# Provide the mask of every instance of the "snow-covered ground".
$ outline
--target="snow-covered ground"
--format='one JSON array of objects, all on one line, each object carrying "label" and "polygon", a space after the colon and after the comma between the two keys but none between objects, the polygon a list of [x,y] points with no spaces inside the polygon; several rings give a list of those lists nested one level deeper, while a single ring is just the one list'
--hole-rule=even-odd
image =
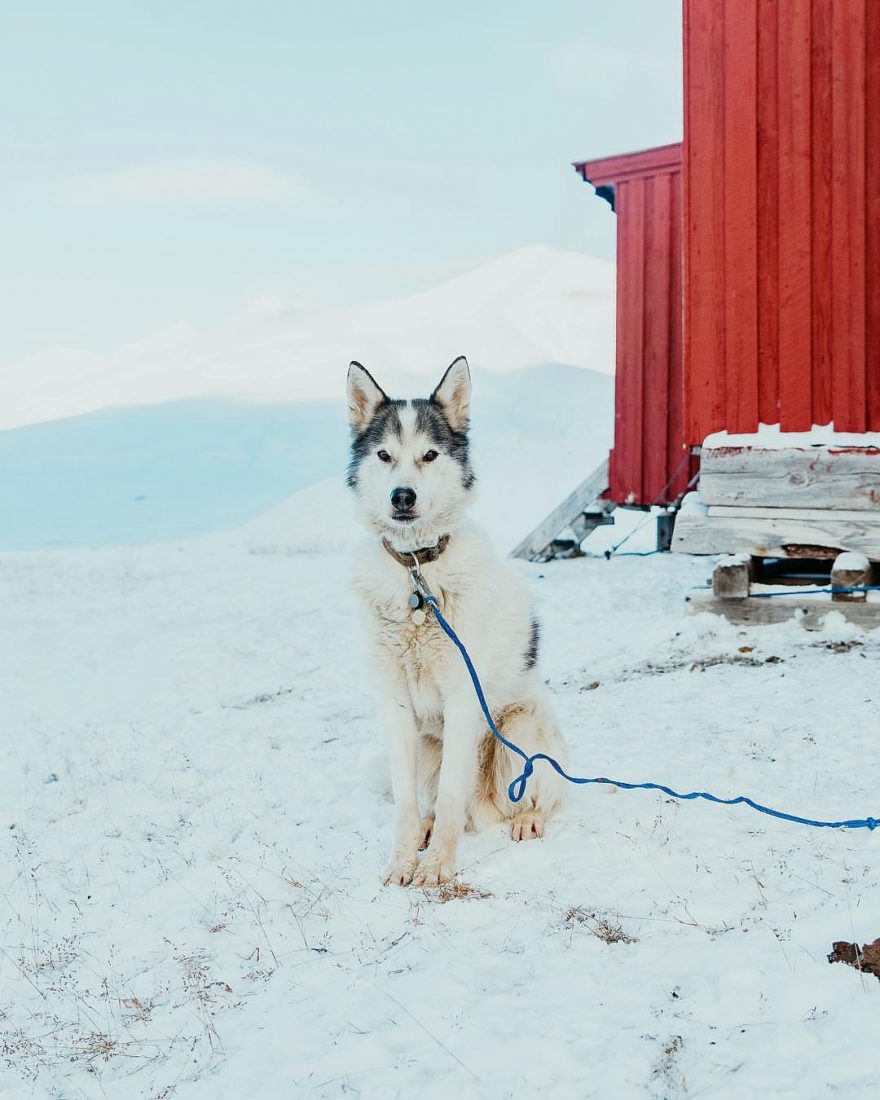
[{"label": "snow-covered ground", "polygon": [[[499,828],[463,841],[460,878],[474,892],[461,898],[379,886],[392,823],[373,706],[355,642],[346,551],[303,552],[262,530],[156,546],[7,554],[0,559],[4,756],[0,785],[3,919],[0,976],[0,1094],[20,1097],[209,1098],[522,1096],[876,1096],[878,982],[824,961],[833,939],[869,941],[880,934],[880,887],[875,834],[809,830],[733,809],[597,788],[577,789],[543,841],[514,846]],[[789,626],[744,630],[683,614],[682,593],[708,575],[703,560],[664,556],[525,566],[545,629],[543,664],[580,772],[751,796],[783,808],[831,817],[877,813],[880,642],[833,621],[821,636]]]},{"label": "snow-covered ground", "polygon": [[[825,960],[833,940],[871,941],[880,934],[879,834],[807,829],[736,809],[600,787],[577,788],[543,840],[513,845],[500,828],[463,840],[458,888],[440,893],[380,887],[393,820],[370,685],[363,670],[348,579],[354,525],[339,477],[315,481],[285,499],[273,480],[261,505],[272,509],[224,531],[231,515],[210,511],[174,539],[157,519],[144,542],[125,544],[119,501],[138,481],[124,431],[109,432],[104,460],[73,442],[58,462],[66,422],[10,452],[33,473],[82,453],[96,488],[81,544],[45,549],[46,537],[20,538],[15,523],[35,523],[21,491],[0,532],[0,729],[5,763],[0,773],[0,1095],[5,1097],[215,1100],[321,1098],[695,1097],[875,1097],[880,1071],[876,1042],[880,982]],[[818,635],[791,624],[747,630],[683,611],[686,590],[705,584],[712,563],[682,555],[523,564],[543,626],[542,665],[571,745],[573,771],[738,795],[817,817],[878,815],[877,711],[880,700],[880,631],[865,636],[832,614]],[[481,491],[476,514],[507,547],[536,512],[555,503],[607,449],[611,414],[600,387],[588,393],[560,367],[478,380],[474,413]],[[197,512],[199,491],[218,495],[255,457],[218,441],[221,476],[201,450],[204,478],[187,481],[181,499]],[[248,493],[281,474],[262,451]],[[184,447],[166,460],[186,468],[199,456]],[[649,549],[650,523],[624,549]],[[181,412],[180,435],[199,431]]]}]

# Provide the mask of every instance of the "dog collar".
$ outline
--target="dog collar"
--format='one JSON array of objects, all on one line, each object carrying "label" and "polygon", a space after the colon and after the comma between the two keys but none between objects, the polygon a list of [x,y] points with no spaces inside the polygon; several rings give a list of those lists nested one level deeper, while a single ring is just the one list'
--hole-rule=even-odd
[{"label": "dog collar", "polygon": [[411,570],[415,562],[419,566],[436,561],[448,546],[451,537],[447,534],[439,539],[436,545],[402,553],[394,548],[387,539],[383,538],[382,543],[387,553],[403,566]]}]

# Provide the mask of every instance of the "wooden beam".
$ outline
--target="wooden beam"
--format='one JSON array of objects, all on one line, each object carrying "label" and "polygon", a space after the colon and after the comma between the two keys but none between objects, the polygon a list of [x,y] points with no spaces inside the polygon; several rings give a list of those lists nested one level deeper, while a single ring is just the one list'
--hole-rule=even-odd
[{"label": "wooden beam", "polygon": [[674,551],[695,554],[749,554],[761,557],[836,557],[836,552],[847,550],[859,551],[873,561],[880,561],[880,522],[873,520],[857,521],[832,519],[833,513],[828,513],[828,519],[821,521],[737,518],[683,514],[677,518],[672,547]]},{"label": "wooden beam", "polygon": [[876,515],[876,522],[880,523],[880,511],[875,513],[854,509],[803,508],[787,507],[742,507],[726,505],[710,505],[708,509],[708,516],[750,519],[773,519],[823,521],[828,520],[866,522],[871,520],[872,515]]},{"label": "wooden beam", "polygon": [[793,507],[812,507],[880,512],[880,448],[796,448],[762,449],[734,446],[703,449],[701,456],[700,496],[707,505]]},{"label": "wooden beam", "polygon": [[769,598],[718,599],[708,593],[698,593],[687,597],[687,609],[690,614],[708,612],[722,616],[735,625],[760,625],[784,622],[798,616],[802,625],[809,630],[822,630],[825,617],[830,611],[840,612],[848,620],[870,630],[880,626],[880,602],[856,603],[832,603],[827,595]]}]

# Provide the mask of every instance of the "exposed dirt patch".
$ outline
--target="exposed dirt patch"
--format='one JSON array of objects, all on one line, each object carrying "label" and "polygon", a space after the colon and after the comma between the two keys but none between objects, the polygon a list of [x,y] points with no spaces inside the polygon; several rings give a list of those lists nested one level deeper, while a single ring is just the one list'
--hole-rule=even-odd
[{"label": "exposed dirt patch", "polygon": [[650,662],[638,670],[647,675],[660,675],[685,670],[692,672],[703,672],[711,668],[726,665],[751,668],[758,668],[783,662],[783,658],[776,655],[771,655],[763,659],[751,656],[749,647],[745,647],[746,652],[740,652],[728,654],[718,654],[714,656],[697,660],[685,659],[655,665]]},{"label": "exposed dirt patch", "polygon": [[856,648],[863,647],[864,643],[858,640],[850,640],[848,641],[841,641],[835,642],[829,641],[817,643],[816,648],[822,648],[837,653],[846,653]]},{"label": "exposed dirt patch", "polygon": [[[750,668],[762,668],[768,665],[783,663],[784,659],[776,654],[761,658],[751,656],[755,647],[745,645],[740,647],[737,652],[726,654],[718,654],[709,658],[695,659],[683,656],[662,662],[649,661],[637,666],[625,669],[620,674],[609,677],[604,683],[610,684],[625,683],[645,677],[665,675],[682,671],[703,672],[716,666],[727,665]],[[603,685],[601,681],[593,681],[582,685],[579,690],[583,692],[596,690]],[[831,648],[832,643],[822,643]]]},{"label": "exposed dirt patch", "polygon": [[828,957],[829,963],[841,962],[851,966],[865,973],[869,973],[880,979],[880,937],[871,943],[860,946],[846,941],[837,941],[833,943],[831,952]]},{"label": "exposed dirt patch", "polygon": [[659,1087],[664,1100],[676,1095],[684,1095],[687,1091],[685,1078],[678,1068],[677,1060],[683,1048],[683,1040],[681,1036],[676,1035],[670,1037],[663,1048],[661,1056],[652,1068],[652,1083],[655,1088]]}]

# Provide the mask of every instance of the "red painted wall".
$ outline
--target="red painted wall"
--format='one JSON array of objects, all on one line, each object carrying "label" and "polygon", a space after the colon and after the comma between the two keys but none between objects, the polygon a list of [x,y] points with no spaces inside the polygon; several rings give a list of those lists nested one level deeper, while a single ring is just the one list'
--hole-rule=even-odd
[{"label": "red painted wall", "polygon": [[793,432],[833,420],[838,431],[880,430],[880,0],[685,0],[684,253],[684,433],[695,444],[712,431],[752,432],[763,421]]},{"label": "red painted wall", "polygon": [[607,198],[612,187],[617,220],[617,286],[615,424],[614,447],[609,458],[610,498],[620,503],[646,504],[671,502],[685,488],[692,471],[683,433],[682,383],[681,144],[674,144],[633,154],[580,163],[574,167]]}]

